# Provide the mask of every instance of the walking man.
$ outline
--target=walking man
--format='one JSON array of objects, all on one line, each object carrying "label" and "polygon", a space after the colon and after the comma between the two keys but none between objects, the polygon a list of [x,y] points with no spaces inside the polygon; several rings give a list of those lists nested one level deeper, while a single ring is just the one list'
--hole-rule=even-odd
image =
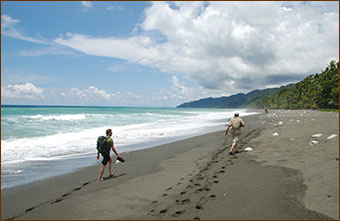
[{"label": "walking man", "polygon": [[112,130],[111,129],[107,129],[106,132],[106,144],[107,150],[105,151],[97,152],[97,160],[99,160],[99,153],[101,154],[103,158],[101,167],[98,178],[99,181],[103,181],[104,180],[102,177],[107,163],[109,163],[108,167],[109,171],[109,176],[112,177],[114,176],[111,169],[112,165],[112,159],[110,156],[110,150],[112,149],[113,152],[117,155],[117,159],[122,161],[123,160],[118,153],[114,147],[113,139],[111,138],[112,134]]},{"label": "walking man", "polygon": [[229,154],[233,155],[233,150],[236,149],[236,153],[238,152],[236,148],[237,146],[237,142],[239,141],[239,137],[241,133],[241,127],[245,127],[245,124],[242,118],[239,117],[239,113],[236,112],[234,115],[234,116],[229,122],[225,132],[225,135],[227,135],[230,128],[231,126],[232,128],[232,129],[231,133],[233,137],[233,142],[230,152],[229,150]]}]

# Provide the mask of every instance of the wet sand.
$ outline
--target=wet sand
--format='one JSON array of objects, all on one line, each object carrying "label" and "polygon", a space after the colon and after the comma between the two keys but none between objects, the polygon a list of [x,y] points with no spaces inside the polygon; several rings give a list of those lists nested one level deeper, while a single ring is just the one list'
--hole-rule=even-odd
[{"label": "wet sand", "polygon": [[[270,111],[270,113],[244,117],[247,126],[243,129],[239,146],[240,153],[232,156],[228,154],[232,139],[221,131],[200,136],[144,150],[136,151],[123,155],[127,162],[113,165],[113,169],[116,176],[101,182],[96,180],[100,165],[85,168],[73,173],[2,191],[1,200],[1,219],[37,220],[60,219],[97,219],[116,220],[137,219],[158,220],[162,219],[189,220],[236,220],[267,219],[288,220],[316,220],[339,219],[339,160],[339,138],[327,139],[332,134],[339,135],[339,121],[338,113],[311,111]],[[253,147],[253,152],[241,152],[245,147]],[[310,140],[318,140],[319,144],[309,145]],[[311,135],[321,133],[321,137],[312,139]],[[273,136],[276,131],[279,135]]]}]

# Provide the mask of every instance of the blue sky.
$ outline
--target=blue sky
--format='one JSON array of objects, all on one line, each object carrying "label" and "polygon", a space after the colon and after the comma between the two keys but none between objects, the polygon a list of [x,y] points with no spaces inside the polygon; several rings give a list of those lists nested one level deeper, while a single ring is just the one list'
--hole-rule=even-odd
[{"label": "blue sky", "polygon": [[53,2],[49,1],[23,2],[1,1],[1,104],[91,105],[120,106],[175,106],[188,101],[208,97],[228,96],[240,92],[246,93],[252,90],[279,86],[298,81],[311,74],[320,72],[332,59],[339,60],[339,2],[166,2],[135,2],[87,1]]}]

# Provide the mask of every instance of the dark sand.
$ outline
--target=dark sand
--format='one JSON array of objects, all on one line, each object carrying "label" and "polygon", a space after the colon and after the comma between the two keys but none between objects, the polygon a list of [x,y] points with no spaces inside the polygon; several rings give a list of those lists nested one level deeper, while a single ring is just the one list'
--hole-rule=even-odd
[{"label": "dark sand", "polygon": [[[339,122],[338,114],[313,111],[270,111],[270,114],[245,117],[247,126],[243,129],[239,146],[240,151],[249,146],[253,148],[253,152],[244,152],[231,156],[227,153],[231,144],[231,136],[225,136],[223,131],[208,134],[123,155],[127,162],[113,165],[116,176],[101,182],[96,180],[100,165],[85,168],[76,172],[23,186],[1,191],[1,219],[29,219],[33,220],[64,219],[120,220],[125,219],[171,219],[184,220],[201,219],[232,220],[239,219],[314,220],[339,219],[339,161],[335,159],[339,156],[339,137],[328,140],[327,137],[333,134],[339,135]],[[322,137],[315,139],[310,137],[317,133],[323,133]],[[309,146],[309,140],[318,140],[319,144]],[[271,136],[276,131],[280,136]]]}]

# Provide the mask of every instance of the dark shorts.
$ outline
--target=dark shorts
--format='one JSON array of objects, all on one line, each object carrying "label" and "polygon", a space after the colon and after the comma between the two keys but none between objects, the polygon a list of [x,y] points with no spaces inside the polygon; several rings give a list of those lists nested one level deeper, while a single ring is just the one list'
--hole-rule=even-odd
[{"label": "dark shorts", "polygon": [[105,153],[101,152],[102,157],[103,157],[102,163],[105,167],[106,165],[110,160],[111,159],[110,154],[109,152]]}]

